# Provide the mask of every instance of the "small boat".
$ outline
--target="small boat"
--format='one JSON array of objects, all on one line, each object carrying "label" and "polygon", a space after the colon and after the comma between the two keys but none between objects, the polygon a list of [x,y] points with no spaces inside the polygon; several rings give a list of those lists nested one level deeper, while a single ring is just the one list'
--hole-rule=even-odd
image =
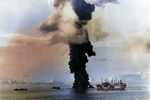
[{"label": "small boat", "polygon": [[113,83],[113,80],[110,81],[112,82],[107,82],[107,80],[106,78],[106,82],[101,82],[101,84],[97,84],[96,87],[97,85],[97,90],[125,90],[126,86],[126,84],[121,81],[123,80],[120,80],[120,82]]},{"label": "small boat", "polygon": [[14,89],[14,91],[26,91],[27,89],[22,88],[20,89]]},{"label": "small boat", "polygon": [[50,89],[54,89],[59,90],[61,88],[59,87],[53,87]]}]

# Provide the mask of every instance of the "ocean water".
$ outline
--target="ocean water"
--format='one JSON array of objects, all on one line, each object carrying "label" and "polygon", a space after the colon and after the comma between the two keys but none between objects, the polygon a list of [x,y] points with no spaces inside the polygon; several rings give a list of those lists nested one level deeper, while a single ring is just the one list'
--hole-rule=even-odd
[{"label": "ocean water", "polygon": [[8,85],[6,86],[1,86],[1,96],[0,94],[1,99],[0,100],[150,100],[150,92],[148,88],[140,87],[126,87],[128,88],[124,91],[102,91],[98,90],[95,88],[84,90],[79,90],[69,89],[70,86],[63,85],[59,86],[62,88],[59,90],[53,90],[51,89],[52,85],[23,85],[23,86],[28,88],[28,90],[26,91],[14,91],[13,89],[17,87],[21,87],[21,85]]}]

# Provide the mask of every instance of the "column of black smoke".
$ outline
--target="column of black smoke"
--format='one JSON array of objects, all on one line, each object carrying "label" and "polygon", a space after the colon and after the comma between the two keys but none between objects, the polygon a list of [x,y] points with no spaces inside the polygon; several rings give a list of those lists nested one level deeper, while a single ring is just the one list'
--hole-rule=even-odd
[{"label": "column of black smoke", "polygon": [[71,2],[73,6],[73,9],[78,16],[79,19],[80,20],[75,23],[75,27],[79,29],[77,30],[80,30],[80,34],[82,34],[84,32],[87,36],[87,38],[88,42],[80,44],[70,44],[70,55],[69,53],[70,57],[70,60],[69,65],[71,73],[74,73],[74,77],[75,79],[73,84],[73,88],[77,89],[80,88],[85,88],[92,87],[89,82],[89,78],[86,70],[86,65],[85,65],[88,61],[86,54],[90,57],[90,56],[94,56],[95,54],[94,50],[93,52],[93,47],[90,42],[88,38],[88,34],[87,30],[82,27],[88,23],[86,22],[92,18],[92,14],[90,14],[94,11],[95,7],[94,5],[88,4],[83,0],[72,0]]}]

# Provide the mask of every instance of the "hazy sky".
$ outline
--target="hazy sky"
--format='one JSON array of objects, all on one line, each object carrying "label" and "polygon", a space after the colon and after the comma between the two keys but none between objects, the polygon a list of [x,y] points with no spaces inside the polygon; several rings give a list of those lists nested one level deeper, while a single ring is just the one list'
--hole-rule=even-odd
[{"label": "hazy sky", "polygon": [[[149,0],[114,0],[111,2],[104,2],[104,0],[85,0],[88,2],[96,4],[96,9],[93,14],[93,18],[90,24],[92,28],[90,32],[91,39],[99,37],[98,41],[91,40],[95,51],[97,55],[94,57],[89,58],[89,62],[87,64],[87,71],[92,80],[99,81],[101,77],[116,78],[123,78],[127,79],[131,81],[130,77],[137,79],[133,76],[139,75],[139,80],[144,80],[148,79],[150,74],[149,69],[150,57],[150,44],[149,40],[150,28],[150,11]],[[41,81],[48,82],[51,78],[55,78],[59,80],[73,83],[73,76],[68,72],[70,72],[68,64],[69,58],[68,54],[69,50],[68,45],[64,44],[59,44],[49,45],[49,38],[44,36],[40,36],[37,30],[37,26],[51,14],[56,9],[52,7],[53,0],[2,0],[0,2],[0,60],[1,78],[11,78],[19,80],[32,81]],[[95,37],[91,37],[95,34]]]}]

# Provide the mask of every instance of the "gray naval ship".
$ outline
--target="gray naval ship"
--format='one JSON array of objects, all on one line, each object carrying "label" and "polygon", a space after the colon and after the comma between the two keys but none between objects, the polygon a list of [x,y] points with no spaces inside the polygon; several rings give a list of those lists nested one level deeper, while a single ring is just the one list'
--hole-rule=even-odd
[{"label": "gray naval ship", "polygon": [[113,78],[111,81],[112,82],[108,82],[106,78],[105,82],[102,82],[102,78],[101,80],[101,84],[97,84],[96,87],[97,85],[97,90],[125,90],[125,89],[127,85],[126,84],[121,81],[123,80],[121,80],[117,82],[113,82]]}]

